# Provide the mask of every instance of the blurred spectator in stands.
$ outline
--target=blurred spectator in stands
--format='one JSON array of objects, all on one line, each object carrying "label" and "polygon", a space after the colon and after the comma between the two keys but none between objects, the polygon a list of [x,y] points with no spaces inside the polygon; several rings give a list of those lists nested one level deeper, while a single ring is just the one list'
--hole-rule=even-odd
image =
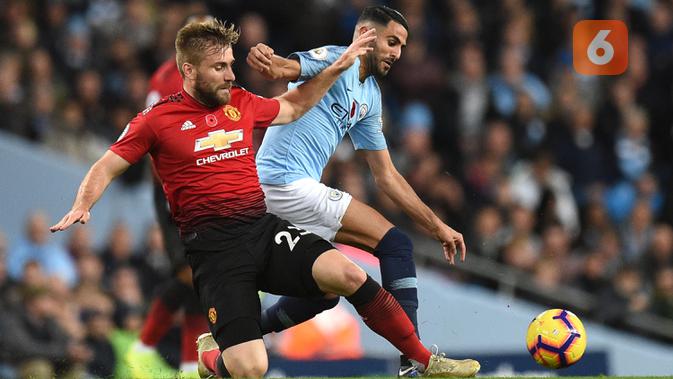
[{"label": "blurred spectator in stands", "polygon": [[72,288],[77,282],[77,275],[74,262],[68,254],[59,244],[49,243],[48,221],[45,214],[38,211],[29,215],[26,222],[25,236],[9,251],[7,258],[8,271],[11,277],[15,279],[20,279],[23,275],[24,271],[24,267],[29,261],[34,261],[38,264],[45,274],[51,277],[57,278]]},{"label": "blurred spectator in stands", "polygon": [[511,169],[515,162],[516,157],[513,150],[514,144],[512,131],[508,123],[502,120],[495,119],[488,122],[486,126],[483,136],[482,148],[485,154],[491,156],[493,160],[500,162],[501,167],[499,171],[506,175],[510,173]]},{"label": "blurred spectator in stands", "polygon": [[[402,110],[400,125],[401,151],[402,158],[407,160],[407,164],[402,164],[401,170],[404,172],[410,170],[410,166],[416,166],[416,163],[426,155],[432,154],[432,146],[431,137],[434,124],[434,119],[431,110],[424,102],[418,101],[414,101],[406,104]],[[396,138],[393,134],[391,137]]]},{"label": "blurred spectator in stands", "polygon": [[540,149],[548,136],[548,129],[544,121],[541,117],[530,95],[523,91],[517,93],[517,98],[516,108],[512,118],[511,124],[513,129],[516,151],[518,158],[528,158],[536,151]]},{"label": "blurred spectator in stands", "polygon": [[88,130],[105,137],[110,140],[114,140],[119,135],[114,135],[109,125],[109,121],[106,116],[106,109],[102,98],[103,90],[103,84],[101,75],[97,70],[90,69],[80,72],[77,76],[75,84],[76,97],[77,101],[81,107],[84,118],[84,127]]},{"label": "blurred spectator in stands", "polygon": [[601,321],[613,326],[620,325],[628,314],[642,312],[648,305],[648,297],[645,292],[641,275],[635,267],[627,265],[620,269],[613,278],[610,286],[609,286],[598,295],[598,302],[595,306],[595,316]]},{"label": "blurred spectator in stands", "polygon": [[541,256],[556,263],[557,267],[563,267],[563,270],[559,270],[560,275],[563,282],[568,283],[573,282],[582,269],[583,259],[578,252],[572,249],[572,239],[568,232],[559,224],[549,224],[542,231],[542,237]]},{"label": "blurred spectator in stands", "polygon": [[604,256],[598,252],[592,252],[587,255],[583,263],[582,269],[575,283],[579,288],[593,294],[597,294],[604,290],[609,283],[609,274],[606,265]]},{"label": "blurred spectator in stands", "polygon": [[[266,20],[259,14],[255,12],[250,12],[241,16],[238,25],[241,32],[237,47],[234,52],[236,60],[244,63],[249,50],[258,43],[269,44],[268,26]],[[237,75],[237,81],[243,83],[247,89],[253,92],[267,97],[273,81],[266,80],[258,71],[252,69],[249,65],[245,64],[240,66]],[[288,52],[276,52],[283,55]]]},{"label": "blurred spectator in stands", "polygon": [[89,226],[80,224],[75,226],[72,230],[68,238],[66,245],[67,250],[70,256],[77,261],[82,257],[88,256],[96,253],[94,249],[92,241],[91,230]]},{"label": "blurred spectator in stands", "polygon": [[591,250],[598,248],[601,236],[604,232],[609,231],[614,229],[610,219],[604,206],[601,202],[595,201],[588,203],[583,211],[582,230],[578,241],[582,247]]},{"label": "blurred spectator in stands", "polygon": [[649,205],[653,215],[658,215],[664,205],[664,195],[661,191],[657,177],[650,172],[645,172],[634,182],[623,180],[606,190],[604,194],[604,200],[611,218],[617,223],[621,223],[625,221],[631,213],[637,201],[643,201]]},{"label": "blurred spectator in stands", "polygon": [[120,268],[128,266],[135,267],[137,259],[134,255],[133,249],[131,232],[126,224],[118,221],[110,232],[107,244],[102,251],[101,257],[104,268],[104,281],[108,287],[111,285],[112,277],[115,271]]},{"label": "blurred spectator in stands", "polygon": [[46,140],[46,145],[65,154],[82,163],[91,163],[96,161],[107,148],[107,142],[87,128],[84,117],[81,105],[77,102],[73,100],[69,100],[62,106],[59,120],[56,127],[52,130]]},{"label": "blurred spectator in stands", "polygon": [[83,377],[83,364],[92,358],[92,352],[80,342],[71,338],[56,320],[59,305],[53,299],[47,288],[25,288],[23,308],[4,315],[4,329],[0,333],[3,337],[0,343],[0,348],[10,353],[11,358],[18,367],[19,375],[23,377],[46,378],[69,375],[73,377]]},{"label": "blurred spectator in stands", "polygon": [[172,267],[164,245],[164,241],[158,224],[154,223],[148,227],[144,237],[144,242],[138,254],[134,258],[134,266],[139,276],[140,282],[144,297],[151,298],[154,294],[157,284],[163,282],[172,275]]},{"label": "blurred spectator in stands", "polygon": [[663,267],[673,267],[673,226],[666,224],[659,224],[654,227],[653,234],[649,245],[646,251],[641,258],[641,267],[642,271],[649,282],[653,282],[656,272]]},{"label": "blurred spectator in stands", "polygon": [[457,69],[449,79],[449,87],[457,96],[457,117],[458,133],[460,140],[459,146],[462,154],[468,158],[473,156],[477,153],[478,145],[478,140],[489,104],[489,92],[486,80],[486,63],[484,59],[482,48],[476,42],[472,41],[465,44],[460,50]]},{"label": "blurred spectator in stands", "polygon": [[603,141],[610,149],[608,153],[610,154],[610,169],[614,170],[617,176],[618,170],[615,160],[615,152],[614,148],[617,131],[620,129],[615,126],[622,125],[625,118],[625,114],[636,106],[635,99],[635,92],[632,83],[627,79],[623,77],[617,77],[608,88],[609,92],[608,97],[599,108],[597,115],[597,133],[599,136],[599,140]]},{"label": "blurred spectator in stands", "polygon": [[155,39],[155,21],[153,17],[153,3],[142,0],[130,0],[125,2],[124,13],[121,19],[120,32],[132,43],[137,50],[143,50],[151,47]]},{"label": "blurred spectator in stands", "polygon": [[3,312],[13,308],[20,302],[20,298],[17,285],[15,281],[9,277],[6,260],[7,256],[7,242],[4,234],[0,231],[0,308]]},{"label": "blurred spectator in stands", "polygon": [[135,308],[142,309],[144,305],[143,300],[143,296],[137,272],[131,266],[120,266],[112,274],[110,290],[117,305],[116,308]]},{"label": "blurred spectator in stands", "polygon": [[673,149],[669,149],[673,142],[673,137],[670,132],[670,127],[673,122],[673,115],[670,111],[670,95],[673,91],[673,4],[665,1],[654,1],[649,13],[649,33],[647,43],[647,52],[649,59],[650,71],[650,88],[648,88],[648,101],[646,105],[649,110],[651,130],[650,136],[654,155],[660,164],[667,165],[663,162],[673,162]]},{"label": "blurred spectator in stands", "polygon": [[117,360],[114,349],[110,341],[110,336],[113,329],[113,324],[110,310],[86,309],[82,315],[82,319],[86,326],[87,330],[87,335],[84,342],[88,348],[92,351],[93,355],[87,366],[87,372],[95,377],[104,378],[113,377]]},{"label": "blurred spectator in stands", "polygon": [[[447,41],[449,46],[456,47],[468,41],[477,41],[482,35],[482,26],[478,11],[473,3],[467,0],[444,1],[446,6],[448,13],[445,17],[451,21],[442,23],[444,30],[444,37]],[[447,56],[448,60],[455,58],[451,53],[451,49],[446,49]]]},{"label": "blurred spectator in stands", "polygon": [[651,164],[652,156],[648,135],[649,123],[646,112],[640,108],[631,108],[625,113],[623,122],[617,136],[614,147],[616,155],[618,167],[623,178],[627,180],[634,181],[644,174]]},{"label": "blurred spectator in stands", "polygon": [[66,72],[68,77],[72,78],[76,72],[83,70],[91,66],[93,56],[91,46],[91,32],[86,22],[81,16],[72,16],[67,18],[66,26],[66,30],[64,34],[65,38],[63,42],[63,46],[60,46],[60,38],[54,36],[50,38],[57,38],[55,42],[57,43],[56,48],[53,52],[58,54]]},{"label": "blurred spectator in stands", "polygon": [[518,91],[524,91],[530,96],[538,112],[545,112],[551,103],[551,95],[546,85],[535,75],[526,71],[524,53],[515,47],[511,46],[506,46],[502,48],[499,60],[500,66],[500,70],[489,77],[489,85],[491,90],[494,106],[499,115],[505,117],[509,117],[513,115],[516,109],[517,95]]},{"label": "blurred spectator in stands", "polygon": [[470,238],[471,244],[477,254],[493,259],[497,259],[506,241],[505,240],[506,237],[502,217],[497,208],[493,206],[487,206],[478,210],[476,214],[473,227],[474,233]]},{"label": "blurred spectator in stands", "polygon": [[591,186],[597,183],[608,183],[612,178],[607,171],[609,159],[604,146],[596,135],[593,110],[582,101],[577,101],[573,106],[567,123],[563,125],[555,125],[555,130],[549,134],[553,136],[550,142],[559,166],[573,175],[573,193],[580,206],[587,203]]},{"label": "blurred spectator in stands", "polygon": [[515,238],[510,241],[504,249],[501,256],[501,262],[502,262],[511,267],[527,272],[534,272],[537,270],[537,266],[541,263],[539,249],[534,245],[530,239],[520,238]]},{"label": "blurred spectator in stands", "polygon": [[559,270],[559,264],[556,260],[548,258],[544,258],[535,263],[533,271],[533,280],[537,289],[551,293],[557,290],[561,284],[563,279],[563,274],[562,270]]},{"label": "blurred spectator in stands", "polygon": [[656,273],[654,283],[654,288],[650,308],[653,313],[673,320],[673,266],[669,265],[670,266],[662,266]]},{"label": "blurred spectator in stands", "polygon": [[647,201],[639,200],[636,203],[628,220],[624,226],[621,235],[624,248],[623,253],[623,258],[626,263],[635,263],[642,257],[652,240],[654,230],[651,210]]},{"label": "blurred spectator in stands", "polygon": [[78,273],[80,279],[77,287],[75,291],[90,290],[98,292],[103,292],[104,288],[103,287],[104,267],[99,256],[92,254],[88,254],[79,257],[77,261]]},{"label": "blurred spectator in stands", "polygon": [[517,238],[521,238],[529,240],[538,248],[540,244],[540,237],[533,232],[536,224],[536,218],[533,212],[522,206],[518,205],[515,205],[508,209],[508,219],[506,223],[507,227],[506,235],[508,240],[512,240]]},{"label": "blurred spectator in stands", "polygon": [[398,92],[396,96],[399,102],[405,103],[409,101],[419,100],[430,102],[437,98],[445,82],[445,77],[446,73],[443,64],[428,50],[427,41],[420,35],[414,35],[412,32],[404,53],[394,69],[390,73],[391,81]]},{"label": "blurred spectator in stands", "polygon": [[[554,164],[552,155],[548,151],[540,150],[534,156],[532,161],[520,161],[514,167],[510,176],[510,182],[513,201],[532,211],[539,209],[547,212],[543,214],[538,213],[538,223],[542,225],[556,221],[560,222],[568,233],[572,236],[577,236],[579,229],[578,210],[571,189],[569,176]],[[542,218],[547,216],[547,220]]]},{"label": "blurred spectator in stands", "polygon": [[26,128],[26,124],[27,116],[26,111],[22,105],[25,100],[25,92],[20,83],[22,67],[20,56],[16,53],[4,51],[0,51],[0,71],[3,75],[0,75],[0,112],[4,115],[3,121],[0,125],[0,129],[22,136],[27,137]]}]

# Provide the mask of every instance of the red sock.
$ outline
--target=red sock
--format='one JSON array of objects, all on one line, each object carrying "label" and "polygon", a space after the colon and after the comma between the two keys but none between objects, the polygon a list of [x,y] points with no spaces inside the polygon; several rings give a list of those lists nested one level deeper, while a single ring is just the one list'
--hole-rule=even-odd
[{"label": "red sock", "polygon": [[219,349],[215,349],[203,352],[202,357],[203,362],[206,367],[207,368],[213,373],[217,373],[217,360],[221,353],[220,353]]},{"label": "red sock", "polygon": [[160,298],[156,298],[153,302],[142,328],[140,335],[140,339],[142,343],[148,346],[156,346],[172,326],[174,314],[166,306]]},{"label": "red sock", "polygon": [[364,322],[369,328],[389,341],[405,355],[409,358],[427,366],[432,353],[424,347],[416,335],[414,326],[397,301],[392,295],[380,286],[378,291],[372,300],[355,308],[362,317]]},{"label": "red sock", "polygon": [[206,318],[203,314],[200,313],[196,314],[185,314],[181,327],[181,361],[186,363],[191,362],[198,362],[198,353],[194,347],[194,343],[201,334],[208,332],[208,326]]}]

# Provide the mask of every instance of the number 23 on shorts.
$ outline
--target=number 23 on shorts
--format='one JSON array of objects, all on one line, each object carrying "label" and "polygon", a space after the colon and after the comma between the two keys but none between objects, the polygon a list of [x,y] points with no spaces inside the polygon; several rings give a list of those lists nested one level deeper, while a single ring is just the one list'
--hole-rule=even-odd
[{"label": "number 23 on shorts", "polygon": [[583,20],[576,23],[573,29],[573,65],[577,73],[588,75],[619,75],[626,71],[628,64],[628,29],[622,20]]}]

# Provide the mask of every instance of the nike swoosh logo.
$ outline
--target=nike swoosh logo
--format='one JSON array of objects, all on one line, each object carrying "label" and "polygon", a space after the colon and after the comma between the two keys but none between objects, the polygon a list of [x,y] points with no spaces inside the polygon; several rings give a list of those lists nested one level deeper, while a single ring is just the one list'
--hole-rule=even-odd
[{"label": "nike swoosh logo", "polygon": [[414,366],[410,366],[405,368],[401,367],[399,368],[398,373],[398,377],[408,377],[406,376],[414,377],[418,376],[418,374],[417,372],[413,374],[415,375],[408,375],[411,373],[417,370],[416,369]]}]

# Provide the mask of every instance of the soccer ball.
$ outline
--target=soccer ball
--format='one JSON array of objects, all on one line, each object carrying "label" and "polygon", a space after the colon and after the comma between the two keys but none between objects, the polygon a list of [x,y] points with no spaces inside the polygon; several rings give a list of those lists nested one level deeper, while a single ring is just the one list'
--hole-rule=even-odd
[{"label": "soccer ball", "polygon": [[574,364],[580,360],[586,350],[586,334],[583,324],[577,316],[569,311],[561,309],[550,309],[541,313],[533,319],[528,328],[526,339],[527,348],[536,362],[543,366],[556,369],[567,367]]}]

